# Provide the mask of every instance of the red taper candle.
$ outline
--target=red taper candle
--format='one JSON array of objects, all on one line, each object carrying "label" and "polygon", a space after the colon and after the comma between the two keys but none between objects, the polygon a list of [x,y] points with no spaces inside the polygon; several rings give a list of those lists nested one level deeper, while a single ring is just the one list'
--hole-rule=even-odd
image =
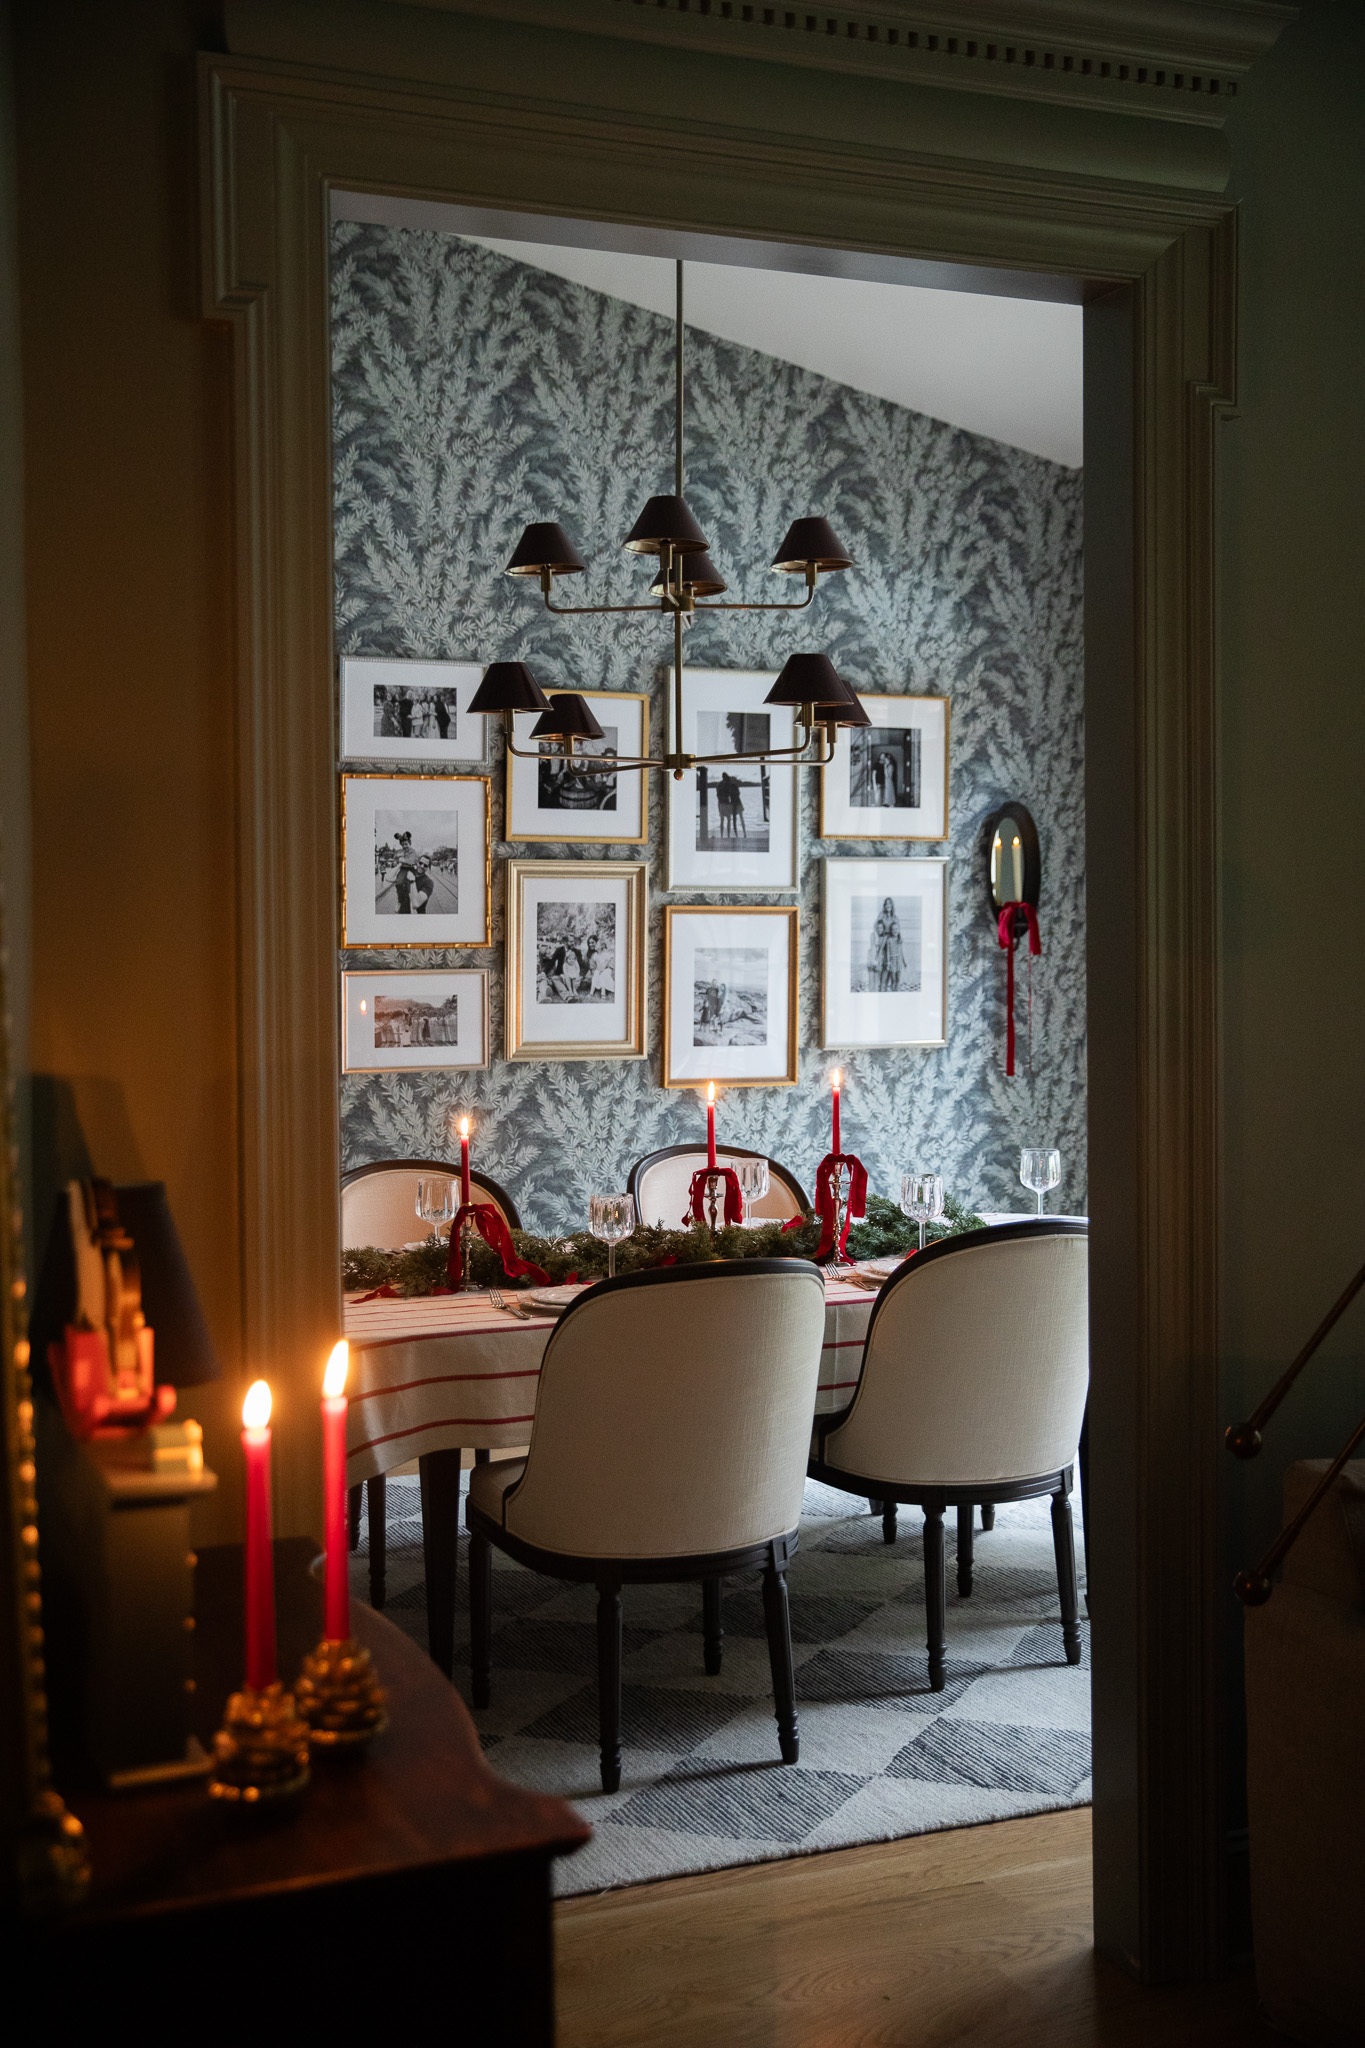
[{"label": "red taper candle", "polygon": [[833,1126],[832,1149],[833,1155],[837,1157],[841,1151],[840,1111],[841,1074],[836,1068],[833,1073]]},{"label": "red taper candle", "polygon": [[708,1169],[715,1169],[717,1165],[715,1131],[715,1083],[710,1081],[707,1092],[707,1121]]},{"label": "red taper candle", "polygon": [[241,1435],[246,1471],[245,1624],[245,1680],[247,1688],[262,1691],[274,1683],[277,1677],[270,1479],[271,1395],[267,1383],[260,1379],[249,1388],[242,1410],[243,1427]]},{"label": "red taper candle", "polygon": [[322,1410],[324,1477],[325,1573],[324,1592],[324,1637],[335,1643],[349,1639],[349,1542],[346,1471],[346,1436],[348,1405],[345,1388],[349,1362],[348,1344],[341,1339],[332,1350],[324,1376]]},{"label": "red taper candle", "polygon": [[461,1149],[461,1206],[468,1206],[471,1200],[470,1187],[469,1143],[469,1118],[461,1118],[459,1125],[459,1130]]}]

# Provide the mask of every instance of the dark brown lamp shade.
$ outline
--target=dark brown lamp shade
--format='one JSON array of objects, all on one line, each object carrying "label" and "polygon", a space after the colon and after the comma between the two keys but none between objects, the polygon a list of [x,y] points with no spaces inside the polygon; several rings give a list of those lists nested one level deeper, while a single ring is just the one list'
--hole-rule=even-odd
[{"label": "dark brown lamp shade", "polygon": [[602,728],[582,695],[574,692],[551,692],[549,706],[533,728],[530,737],[534,739],[574,738],[579,739],[599,739],[604,736]]},{"label": "dark brown lamp shade", "polygon": [[546,711],[549,701],[527,666],[520,662],[498,662],[487,667],[468,708],[471,713],[489,715],[507,711]]},{"label": "dark brown lamp shade", "polygon": [[872,722],[855,693],[850,693],[849,701],[817,704],[814,708],[815,723],[833,727],[868,727]]},{"label": "dark brown lamp shade", "polygon": [[168,1204],[164,1182],[148,1182],[115,1188],[119,1219],[133,1240],[140,1276],[143,1312],[154,1333],[155,1382],[186,1389],[220,1378],[221,1369]]},{"label": "dark brown lamp shade", "polygon": [[566,536],[561,526],[553,522],[538,522],[530,525],[525,529],[504,572],[513,576],[538,577],[545,568],[556,575],[583,572],[586,566]]},{"label": "dark brown lamp shade", "polygon": [[629,551],[647,555],[659,555],[670,542],[677,549],[690,554],[706,554],[709,544],[684,500],[675,496],[656,496],[649,500],[623,545]]},{"label": "dark brown lamp shade", "polygon": [[832,662],[823,653],[801,653],[790,656],[764,701],[772,704],[789,705],[809,704],[818,706],[843,705],[856,700],[855,694],[839,676]]},{"label": "dark brown lamp shade", "polygon": [[825,573],[847,569],[853,561],[824,517],[807,517],[795,521],[784,538],[771,566],[774,571],[782,573],[803,573],[810,567]]},{"label": "dark brown lamp shade", "polygon": [[[683,586],[694,598],[719,595],[725,591],[727,586],[707,553],[687,552],[681,557]],[[661,595],[664,587],[662,571],[650,586],[652,595]]]}]

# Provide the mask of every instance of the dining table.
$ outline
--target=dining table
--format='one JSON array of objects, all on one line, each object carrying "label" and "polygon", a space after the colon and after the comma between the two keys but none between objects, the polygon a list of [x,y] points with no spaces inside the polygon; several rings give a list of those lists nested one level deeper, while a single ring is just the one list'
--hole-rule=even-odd
[{"label": "dining table", "polygon": [[[508,1285],[497,1308],[488,1291],[409,1297],[350,1295],[344,1304],[344,1330],[351,1352],[347,1446],[348,1487],[376,1480],[417,1458],[420,1482],[430,1650],[434,1659],[447,1673],[452,1669],[461,1468],[466,1451],[480,1462],[530,1445],[541,1365],[559,1314],[526,1312],[526,1296]],[[851,1401],[876,1290],[844,1274],[825,1275],[825,1325],[814,1414],[835,1413]],[[382,1551],[377,1572],[371,1569],[372,1598],[383,1599]],[[372,1552],[378,1531],[371,1515]]]}]

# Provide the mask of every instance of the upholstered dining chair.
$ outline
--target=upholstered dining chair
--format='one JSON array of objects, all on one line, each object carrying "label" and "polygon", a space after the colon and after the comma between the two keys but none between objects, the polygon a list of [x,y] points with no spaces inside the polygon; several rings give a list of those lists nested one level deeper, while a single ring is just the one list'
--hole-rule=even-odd
[{"label": "upholstered dining chair", "polygon": [[[687,1206],[693,1174],[707,1163],[706,1146],[680,1145],[659,1149],[640,1158],[630,1170],[626,1190],[635,1197],[636,1213],[642,1223],[678,1229]],[[753,1204],[753,1215],[766,1221],[786,1221],[805,1212],[811,1207],[803,1187],[789,1169],[769,1157],[769,1192]],[[717,1146],[717,1161],[720,1166],[736,1166],[741,1159],[767,1156],[743,1148]]]},{"label": "upholstered dining chair", "polygon": [[[437,1160],[390,1159],[359,1167],[343,1175],[341,1186],[342,1248],[374,1247],[393,1251],[426,1235],[429,1227],[416,1214],[417,1183],[424,1177],[441,1176],[459,1180],[460,1164]],[[447,1548],[452,1573],[457,1540],[460,1451],[435,1452],[419,1460],[430,1614],[444,1614],[446,1603],[432,1581],[445,1585]],[[365,1482],[369,1540],[369,1584],[371,1605],[382,1611],[386,1598],[386,1485],[382,1475]],[[471,1191],[475,1200],[493,1202],[513,1230],[522,1227],[515,1202],[495,1180],[471,1167]],[[361,1485],[348,1492],[350,1548],[358,1548],[361,1518]],[[448,1671],[450,1655],[443,1626],[433,1650]]]},{"label": "upholstered dining chair", "polygon": [[870,1318],[857,1388],[848,1409],[816,1421],[809,1474],[823,1483],[882,1504],[884,1538],[895,1541],[898,1503],[917,1503],[924,1510],[924,1562],[930,1687],[942,1691],[946,1681],[944,1514],[957,1508],[959,1595],[973,1590],[973,1508],[1049,1494],[1065,1657],[1071,1665],[1080,1661],[1077,1582],[1070,1493],[1088,1386],[1088,1232],[1085,1224],[1047,1217],[1004,1224],[942,1240],[903,1264],[880,1291]]},{"label": "upholstered dining chair", "polygon": [[489,1703],[492,1653],[493,1546],[532,1570],[596,1585],[601,1781],[605,1792],[618,1790],[621,1773],[622,1586],[630,1583],[702,1582],[705,1671],[714,1676],[721,1666],[721,1578],[760,1570],[781,1759],[795,1763],[799,1745],[785,1572],[796,1548],[824,1325],[823,1281],[815,1266],[800,1260],[756,1259],[636,1272],[599,1283],[577,1298],[559,1321],[543,1358],[531,1446],[525,1459],[475,1468],[468,1499],[473,1700],[478,1707]]}]

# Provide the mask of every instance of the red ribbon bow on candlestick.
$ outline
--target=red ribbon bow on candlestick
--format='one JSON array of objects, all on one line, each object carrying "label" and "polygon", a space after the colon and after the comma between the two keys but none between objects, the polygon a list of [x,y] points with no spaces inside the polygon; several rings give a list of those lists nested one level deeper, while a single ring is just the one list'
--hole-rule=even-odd
[{"label": "red ribbon bow on candlestick", "polygon": [[[852,1221],[865,1215],[868,1178],[866,1169],[855,1155],[830,1153],[823,1159],[817,1171],[815,1211],[822,1224],[821,1238],[813,1259],[818,1263],[826,1261],[834,1250],[838,1207],[835,1191],[835,1170],[842,1166],[850,1170],[848,1205],[842,1228],[838,1234],[837,1255],[842,1260]],[[783,1225],[784,1232],[800,1227],[804,1219],[798,1215]]]},{"label": "red ribbon bow on candlestick", "polygon": [[[1017,938],[1016,915],[1022,913],[1027,924],[1029,954],[1036,957],[1042,953],[1037,912],[1033,905],[1021,901],[1007,902],[998,915],[998,944],[1007,952],[1007,1035],[1006,1076],[1013,1076],[1015,1072],[1015,946]],[[1029,1031],[1031,1048],[1031,981],[1030,977]]]},{"label": "red ribbon bow on candlestick", "polygon": [[714,1175],[724,1183],[724,1198],[723,1221],[727,1225],[740,1223],[743,1219],[743,1202],[737,1174],[734,1169],[717,1167],[700,1168],[691,1179],[687,1208],[682,1219],[684,1225],[694,1220],[710,1225],[705,1210],[707,1182]]},{"label": "red ribbon bow on candlestick", "polygon": [[505,1219],[494,1203],[470,1203],[460,1206],[451,1227],[446,1277],[454,1287],[460,1279],[460,1255],[459,1244],[462,1224],[465,1217],[471,1217],[484,1241],[500,1256],[505,1276],[510,1280],[528,1275],[536,1285],[547,1285],[549,1275],[537,1265],[520,1258],[515,1251]]}]

